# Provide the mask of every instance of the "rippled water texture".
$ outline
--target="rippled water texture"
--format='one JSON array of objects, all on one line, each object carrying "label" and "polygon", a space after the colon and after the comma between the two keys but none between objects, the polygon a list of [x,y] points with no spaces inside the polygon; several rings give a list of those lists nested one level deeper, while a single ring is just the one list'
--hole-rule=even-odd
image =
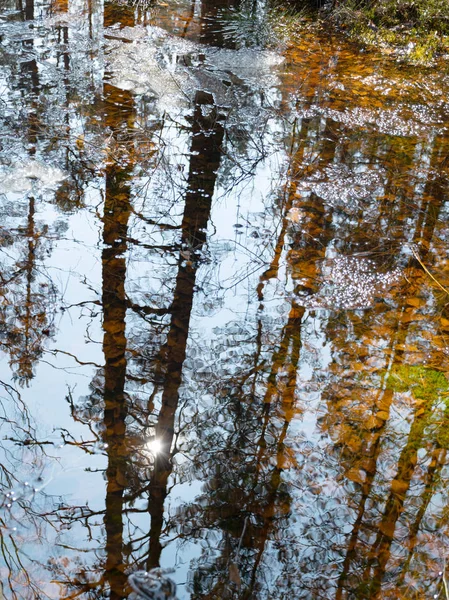
[{"label": "rippled water texture", "polygon": [[[291,42],[282,33],[283,22],[262,3],[169,0],[155,5],[106,3],[101,0],[2,0],[0,15],[0,487],[0,596],[8,600],[65,599],[118,600],[130,597],[129,574],[158,567],[171,570],[179,600],[419,599],[444,598],[449,516],[449,282],[448,169],[449,80],[446,65],[421,71],[351,46],[331,32],[319,34],[306,29]],[[137,575],[130,579],[136,589],[146,577]]]}]

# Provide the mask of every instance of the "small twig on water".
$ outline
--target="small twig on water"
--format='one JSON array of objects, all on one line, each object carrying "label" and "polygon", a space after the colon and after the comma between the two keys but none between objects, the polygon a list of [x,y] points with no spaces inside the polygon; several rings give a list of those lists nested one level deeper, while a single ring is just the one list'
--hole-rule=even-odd
[{"label": "small twig on water", "polygon": [[242,542],[246,531],[248,519],[248,516],[246,516],[244,522],[242,533],[240,538],[239,541],[237,549],[235,553],[235,560],[238,561],[240,553]]},{"label": "small twig on water", "polygon": [[[414,257],[426,273],[436,284],[443,292],[449,295],[449,290],[446,289],[430,272],[424,264],[421,259],[417,250],[414,246],[415,245],[410,244],[410,248]],[[448,596],[447,595],[448,599],[449,600],[449,594]]]}]

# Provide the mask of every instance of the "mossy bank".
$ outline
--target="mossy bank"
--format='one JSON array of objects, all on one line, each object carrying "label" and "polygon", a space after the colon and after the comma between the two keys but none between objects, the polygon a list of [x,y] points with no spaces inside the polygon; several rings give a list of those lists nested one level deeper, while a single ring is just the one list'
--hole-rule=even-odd
[{"label": "mossy bank", "polygon": [[299,0],[299,9],[309,8],[323,21],[329,21],[347,33],[350,38],[367,45],[375,46],[388,53],[393,53],[407,61],[416,64],[428,64],[438,57],[449,55],[449,0],[336,0],[326,3],[322,0],[313,1],[307,0]]}]

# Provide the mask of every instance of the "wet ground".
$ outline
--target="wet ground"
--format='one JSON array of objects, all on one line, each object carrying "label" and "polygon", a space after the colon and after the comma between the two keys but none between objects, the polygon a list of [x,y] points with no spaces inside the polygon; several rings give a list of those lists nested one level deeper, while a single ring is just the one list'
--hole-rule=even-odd
[{"label": "wet ground", "polygon": [[129,573],[158,566],[171,569],[181,599],[250,600],[444,598],[449,516],[449,280],[448,171],[449,77],[445,65],[423,71],[356,48],[330,32],[318,34],[306,29],[290,44],[279,12],[268,14],[264,3],[164,2],[146,7],[89,0],[2,2],[0,20],[0,581],[5,599],[127,599]]}]

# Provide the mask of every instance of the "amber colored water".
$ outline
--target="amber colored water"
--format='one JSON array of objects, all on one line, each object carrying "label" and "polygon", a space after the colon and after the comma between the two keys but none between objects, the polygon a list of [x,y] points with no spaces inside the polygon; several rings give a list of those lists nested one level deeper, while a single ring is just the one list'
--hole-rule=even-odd
[{"label": "amber colored water", "polygon": [[[2,0],[0,20],[0,596],[8,600],[63,599],[125,599],[131,593],[126,576],[139,569],[167,568],[178,585],[178,600],[418,599],[447,598],[445,566],[449,551],[449,270],[449,77],[444,63],[430,69],[402,65],[395,58],[361,50],[333,33],[306,29],[293,39],[272,37],[264,3],[170,0],[149,6],[105,3],[101,0]],[[255,22],[266,31],[263,49],[251,29]]]}]

